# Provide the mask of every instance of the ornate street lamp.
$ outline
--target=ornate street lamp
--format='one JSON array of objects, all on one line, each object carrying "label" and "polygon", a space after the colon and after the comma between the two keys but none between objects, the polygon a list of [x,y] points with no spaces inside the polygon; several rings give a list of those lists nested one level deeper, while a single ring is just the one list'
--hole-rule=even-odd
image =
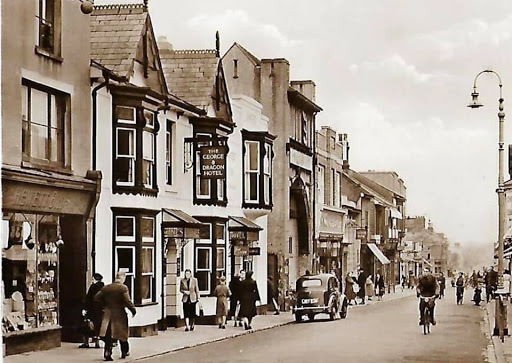
[{"label": "ornate street lamp", "polygon": [[[510,291],[504,291],[503,271],[504,269],[504,246],[505,212],[504,176],[504,121],[505,117],[502,92],[502,80],[498,73],[492,70],[484,70],[477,74],[474,81],[472,96],[472,102],[467,106],[476,109],[484,106],[478,100],[479,93],[477,91],[477,80],[480,75],[484,73],[489,73],[493,74],[498,78],[499,84],[499,110],[498,114],[499,124],[498,154],[499,158],[498,171],[498,187],[496,191],[498,195],[498,289],[495,293],[502,294],[508,294]],[[496,318],[498,318],[498,312],[499,304],[496,304]],[[495,335],[497,332],[495,327],[495,329]]]}]

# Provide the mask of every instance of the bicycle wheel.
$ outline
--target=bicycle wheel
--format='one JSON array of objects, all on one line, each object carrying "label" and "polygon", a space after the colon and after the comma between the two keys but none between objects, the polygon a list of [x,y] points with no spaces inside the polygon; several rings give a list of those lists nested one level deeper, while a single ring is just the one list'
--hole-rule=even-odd
[{"label": "bicycle wheel", "polygon": [[430,311],[427,306],[424,311],[424,326],[423,324],[424,335],[426,335],[430,333]]},{"label": "bicycle wheel", "polygon": [[502,342],[504,342],[504,310],[503,301],[501,296],[499,296],[499,298],[496,303],[498,303],[498,321],[499,337]]}]

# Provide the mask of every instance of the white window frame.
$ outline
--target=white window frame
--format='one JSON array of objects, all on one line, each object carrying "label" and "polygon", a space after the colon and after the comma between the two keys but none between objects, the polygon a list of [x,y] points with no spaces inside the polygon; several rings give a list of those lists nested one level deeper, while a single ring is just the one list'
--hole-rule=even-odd
[{"label": "white window frame", "polygon": [[337,193],[335,185],[336,183],[336,172],[334,168],[331,168],[331,179],[332,183],[331,190],[331,205],[336,206]]},{"label": "white window frame", "polygon": [[[146,127],[153,129],[155,124],[155,112],[151,110],[147,109],[143,109],[143,116],[146,121]],[[151,123],[148,123],[147,120],[146,115],[151,115]]]},{"label": "white window frame", "polygon": [[221,246],[216,246],[216,255],[215,253],[216,261],[217,262],[218,251],[221,250],[223,251],[223,268],[218,268],[220,267],[216,266],[216,273],[218,272],[222,272],[221,277],[222,275],[226,276],[227,265],[227,261],[226,257],[227,253],[226,252],[226,246],[224,245],[219,245]]},{"label": "white window frame", "polygon": [[339,171],[335,171],[335,187],[337,194],[336,203],[336,207],[341,207],[341,174]]},{"label": "white window frame", "polygon": [[[208,275],[207,280],[208,286],[207,290],[199,290],[200,294],[205,295],[209,295],[211,291],[211,285],[212,263],[212,247],[210,246],[196,246],[195,251],[195,272],[208,272]],[[208,250],[209,252],[209,267],[205,269],[199,269],[198,266],[198,254],[199,250]]]},{"label": "white window frame", "polygon": [[133,251],[132,254],[133,257],[132,264],[131,268],[132,272],[129,272],[124,270],[126,274],[126,278],[130,277],[131,279],[131,287],[130,296],[132,301],[134,301],[135,279],[135,272],[136,252],[136,247],[134,246],[117,246],[116,244],[115,249],[115,272],[119,271],[118,261],[119,259],[118,254],[118,250],[121,249],[130,249]]},{"label": "white window frame", "polygon": [[[143,215],[142,220],[146,219],[147,220],[152,220],[153,222],[153,227],[152,231],[153,235],[152,237],[142,237],[142,242],[155,243],[155,222],[156,222],[154,217],[150,217],[144,216]],[[142,222],[141,224],[141,229],[142,227]]]},{"label": "white window frame", "polygon": [[272,171],[272,147],[269,143],[265,143],[265,154],[263,162],[263,171],[264,189],[263,187],[264,194],[263,199],[264,197],[264,203],[268,205],[270,202],[271,189]]},{"label": "white window frame", "polygon": [[317,176],[318,182],[318,194],[319,198],[318,199],[318,203],[323,204],[325,204],[325,166],[319,163],[318,168],[318,178]]},{"label": "white window frame", "polygon": [[141,250],[147,249],[151,250],[152,268],[152,272],[148,273],[145,273],[141,271],[141,276],[151,276],[149,290],[150,294],[148,295],[151,296],[147,299],[140,299],[143,304],[152,302],[154,297],[153,284],[155,276],[155,247],[153,246],[145,246],[143,245]]},{"label": "white window frame", "polygon": [[119,108],[127,109],[131,109],[133,114],[133,119],[131,120],[127,119],[117,118],[117,114],[116,116],[117,122],[120,123],[132,124],[136,124],[136,107],[126,106],[115,105],[116,109]]},{"label": "white window frame", "polygon": [[[223,237],[221,238],[216,238],[217,244],[220,244],[225,245],[226,237],[226,225],[221,223],[217,223],[216,229],[217,228],[223,228],[224,230]],[[219,242],[220,241],[222,242]]]},{"label": "white window frame", "polygon": [[[174,122],[170,129],[166,126],[166,155],[165,179],[167,185],[173,185],[174,171],[172,168],[174,167],[174,162],[173,144],[174,146],[173,134],[174,134],[173,130]],[[171,176],[169,179],[169,170],[171,167]],[[170,121],[167,121],[167,125],[169,125]]]},{"label": "white window frame", "polygon": [[[244,142],[245,152],[244,159],[245,157],[244,168],[245,187],[244,190],[244,199],[246,203],[258,203],[260,198],[259,193],[260,160],[260,141],[246,140]],[[251,144],[255,144],[257,147],[257,163],[256,161],[257,169],[255,170],[250,170],[250,163],[251,155],[250,150],[252,149],[248,146]],[[250,199],[250,182],[252,174],[256,174],[256,199]]]},{"label": "white window frame", "polygon": [[[135,165],[137,154],[136,150],[137,150],[136,130],[132,128],[116,127],[116,159],[123,158],[131,160],[131,166],[132,182],[115,181],[117,186],[134,186],[136,177],[135,169]],[[129,131],[133,136],[133,155],[129,155],[119,154],[119,131]]]},{"label": "white window frame", "polygon": [[[148,182],[147,184],[145,179],[143,184],[145,188],[152,188],[153,186],[153,181],[154,177],[153,173],[155,157],[155,136],[156,135],[151,132],[147,131],[143,131],[142,141],[143,143],[143,150],[142,154],[143,164],[144,166],[144,161],[150,162],[151,166],[149,172],[150,177],[149,184]],[[146,157],[146,155],[144,155],[144,149],[146,145],[146,141],[148,141],[151,140],[151,158]],[[145,140],[145,135],[150,135],[149,139]],[[144,167],[144,172],[145,170],[145,165]]]},{"label": "white window frame", "polygon": [[200,238],[196,239],[196,243],[203,244],[212,244],[212,224],[210,223],[203,223],[203,225],[207,225],[209,229],[209,233],[210,237],[209,239],[202,239]]},{"label": "white window frame", "polygon": [[[206,179],[208,183],[208,194],[200,194],[199,192],[201,188],[201,184],[200,155],[200,147],[210,145],[210,141],[203,141],[198,143],[198,147],[195,158],[196,160],[196,164],[195,168],[196,172],[196,189],[194,192],[197,199],[210,199],[212,194],[212,179]],[[212,135],[199,133],[195,136],[206,136],[211,138]]]},{"label": "white window frame", "polygon": [[[135,243],[136,241],[136,220],[135,216],[116,216],[115,219],[115,241],[118,242],[131,242]],[[133,236],[119,236],[117,232],[118,232],[117,227],[118,229],[117,221],[119,218],[126,219],[131,219],[133,222]]]}]

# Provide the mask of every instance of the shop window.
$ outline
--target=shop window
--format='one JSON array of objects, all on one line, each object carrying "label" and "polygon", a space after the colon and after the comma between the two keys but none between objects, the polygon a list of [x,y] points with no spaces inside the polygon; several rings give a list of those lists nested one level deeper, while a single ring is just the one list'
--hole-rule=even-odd
[{"label": "shop window", "polygon": [[243,207],[262,208],[269,209],[272,205],[272,168],[273,150],[272,143],[275,138],[267,133],[259,132],[252,132],[242,129],[243,141]]},{"label": "shop window", "polygon": [[59,55],[60,51],[60,22],[61,0],[38,0],[38,12],[36,16],[38,23],[38,40],[37,49],[46,52],[51,55]]},{"label": "shop window", "polygon": [[8,246],[2,250],[2,282],[3,286],[2,333],[4,337],[19,331],[55,326],[59,324],[59,312],[58,279],[59,263],[58,252],[60,236],[60,221],[58,217],[16,213],[17,214],[4,214],[5,227],[9,229],[9,237]]},{"label": "shop window", "polygon": [[114,212],[115,216],[114,234],[115,238],[115,262],[113,276],[119,270],[125,271],[127,277],[125,283],[129,289],[132,300],[137,304],[141,304],[150,303],[156,301],[155,290],[156,283],[155,278],[155,256],[156,252],[155,233],[155,220],[154,215],[146,215],[144,212],[128,215],[121,209]]},{"label": "shop window", "polygon": [[22,146],[23,160],[34,164],[51,167],[62,167],[67,166],[66,148],[68,135],[65,131],[69,116],[69,95],[59,91],[23,79],[22,84]]},{"label": "shop window", "polygon": [[113,166],[114,168],[113,172],[114,178],[113,182],[114,192],[130,192],[133,194],[147,194],[156,196],[157,192],[156,173],[156,133],[158,130],[156,118],[156,112],[143,108],[119,105],[114,106],[114,121],[115,126],[114,139],[115,150]]}]

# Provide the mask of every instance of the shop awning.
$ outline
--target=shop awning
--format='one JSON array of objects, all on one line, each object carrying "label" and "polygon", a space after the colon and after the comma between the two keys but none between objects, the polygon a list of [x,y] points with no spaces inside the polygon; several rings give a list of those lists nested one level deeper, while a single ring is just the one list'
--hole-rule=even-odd
[{"label": "shop awning", "polygon": [[202,223],[196,219],[181,210],[164,208],[162,211],[162,225],[164,237],[173,238],[183,238],[188,239],[199,238],[199,230],[202,225]]},{"label": "shop awning", "polygon": [[423,262],[431,267],[433,267],[433,266],[429,261],[424,258],[422,258]]},{"label": "shop awning", "polygon": [[391,213],[391,218],[399,219],[403,219],[401,212],[396,208],[392,208],[390,209]]},{"label": "shop awning", "polygon": [[368,243],[367,245],[378,260],[383,264],[390,264],[390,260],[386,257],[378,247],[376,244],[372,243]]},{"label": "shop awning", "polygon": [[512,246],[509,247],[504,250],[504,258],[510,258],[512,255]]},{"label": "shop awning", "polygon": [[230,216],[229,215],[229,220],[228,224],[229,230],[241,230],[260,231],[264,229],[257,224],[244,217]]}]

